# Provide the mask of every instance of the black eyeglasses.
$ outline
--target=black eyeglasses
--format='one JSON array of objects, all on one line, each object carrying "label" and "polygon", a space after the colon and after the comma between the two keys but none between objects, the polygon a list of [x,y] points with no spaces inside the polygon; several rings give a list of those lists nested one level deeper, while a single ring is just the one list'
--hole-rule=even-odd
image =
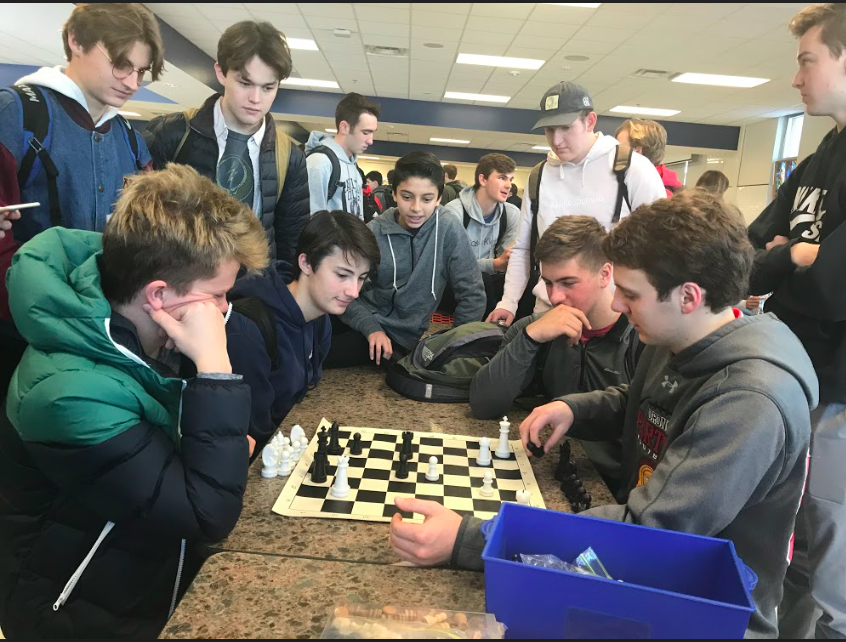
[{"label": "black eyeglasses", "polygon": [[114,63],[108,53],[98,43],[96,45],[112,65],[113,76],[119,80],[125,80],[134,73],[137,73],[138,85],[143,87],[148,85],[153,81],[144,79],[145,75],[150,72],[150,68],[140,69],[135,68],[131,64],[127,62],[119,65]]}]

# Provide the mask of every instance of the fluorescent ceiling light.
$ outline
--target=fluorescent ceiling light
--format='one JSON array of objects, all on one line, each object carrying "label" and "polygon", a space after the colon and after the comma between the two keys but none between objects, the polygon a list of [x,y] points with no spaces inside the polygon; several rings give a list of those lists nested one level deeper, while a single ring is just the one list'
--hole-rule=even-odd
[{"label": "fluorescent ceiling light", "polygon": [[358,159],[378,161],[382,159],[379,157],[363,155],[361,155],[357,156]]},{"label": "fluorescent ceiling light", "polygon": [[767,82],[771,79],[736,76],[695,73],[684,73],[671,79],[674,82],[729,87],[748,88],[755,87]]},{"label": "fluorescent ceiling light", "polygon": [[456,63],[487,66],[502,67],[537,70],[545,64],[544,60],[495,56],[459,53]]},{"label": "fluorescent ceiling light", "polygon": [[286,38],[286,41],[290,49],[297,50],[320,51],[314,40],[310,39],[290,38]]},{"label": "fluorescent ceiling light", "polygon": [[337,133],[338,130],[334,128],[327,128],[324,130],[328,133]]},{"label": "fluorescent ceiling light", "polygon": [[442,143],[453,144],[469,144],[470,140],[464,140],[444,138],[433,137],[429,138],[430,142]]},{"label": "fluorescent ceiling light", "polygon": [[598,8],[603,3],[543,3],[555,6],[566,6],[588,8]]},{"label": "fluorescent ceiling light", "polygon": [[309,79],[290,77],[280,82],[281,85],[304,86],[338,89],[340,88],[336,81]]},{"label": "fluorescent ceiling light", "polygon": [[141,114],[133,111],[124,111],[122,110],[118,112],[118,113],[123,116],[128,117],[141,117]]},{"label": "fluorescent ceiling light", "polygon": [[446,99],[453,99],[484,102],[503,103],[507,103],[511,98],[510,96],[506,96],[482,94],[466,93],[462,92],[446,91],[444,97]]},{"label": "fluorescent ceiling light", "polygon": [[532,147],[533,150],[544,151],[551,151],[551,147],[547,146],[537,145]]},{"label": "fluorescent ceiling light", "polygon": [[624,106],[620,105],[608,110],[614,113],[621,113],[637,115],[656,116],[672,116],[680,113],[680,111],[678,110],[632,106]]}]

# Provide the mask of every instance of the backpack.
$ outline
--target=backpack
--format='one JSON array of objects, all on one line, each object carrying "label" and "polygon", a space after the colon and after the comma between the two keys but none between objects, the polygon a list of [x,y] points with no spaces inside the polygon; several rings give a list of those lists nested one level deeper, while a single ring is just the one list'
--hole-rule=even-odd
[{"label": "backpack", "polygon": [[[29,186],[38,174],[40,169],[44,170],[47,179],[50,219],[51,226],[59,226],[62,222],[61,204],[58,191],[57,180],[59,173],[48,151],[52,143],[51,117],[49,105],[41,89],[32,85],[15,85],[10,88],[17,94],[21,102],[25,152],[18,170],[18,183],[21,190]],[[114,119],[123,125],[129,147],[138,172],[144,169],[140,162],[137,138],[131,125],[123,116],[117,115]],[[40,160],[40,168],[35,166]]]},{"label": "backpack", "polygon": [[[277,329],[275,317],[263,300],[257,297],[231,298],[232,310],[241,314],[255,323],[261,334],[270,363],[272,372],[278,370],[281,366],[278,345]],[[318,341],[323,335],[325,325],[328,321],[327,314],[319,318],[315,336]]]},{"label": "backpack", "polygon": [[493,358],[501,346],[505,330],[497,324],[482,322],[475,322],[435,333],[421,340],[410,354],[390,366],[386,378],[386,383],[392,390],[405,397],[422,402],[453,403],[469,401],[469,391],[472,380],[476,373]]},{"label": "backpack", "polygon": [[[618,145],[615,151],[614,163],[612,170],[617,180],[618,188],[614,214],[612,220],[612,225],[620,221],[623,201],[631,209],[627,187],[625,180],[631,161],[633,151],[629,146]],[[530,260],[535,272],[539,271],[535,257],[535,251],[539,237],[537,220],[539,207],[539,193],[543,169],[547,161],[544,160],[533,168],[529,176],[528,191],[531,201],[532,223],[530,242]]]},{"label": "backpack", "polygon": [[373,218],[379,214],[379,206],[378,202],[374,196],[373,192],[363,190],[363,198],[362,203],[364,219],[364,223],[369,223]]},{"label": "backpack", "polygon": [[277,332],[275,319],[263,300],[256,297],[245,297],[232,300],[232,309],[254,322],[258,328],[263,339],[267,353],[270,359],[272,372],[280,368],[280,359],[278,349]]},{"label": "backpack", "polygon": [[396,202],[393,196],[392,188],[386,185],[382,185],[373,190],[372,195],[377,204],[378,213],[380,214],[387,210],[396,206]]},{"label": "backpack", "polygon": [[[330,160],[331,166],[331,171],[327,194],[327,199],[331,201],[338,189],[344,187],[344,183],[340,181],[341,169],[340,161],[334,151],[327,146],[323,145],[318,145],[311,149],[305,157],[309,157],[314,154],[320,154],[324,155]],[[365,174],[356,163],[356,168],[361,176],[362,186],[365,185]],[[344,193],[342,190],[343,201],[342,208],[347,212],[347,205]]]},{"label": "backpack", "polygon": [[[501,246],[503,240],[507,229],[507,215],[504,204],[503,209],[499,221],[499,229],[496,243],[493,249],[495,255],[497,247]],[[467,229],[471,220],[470,216],[462,204],[463,216],[463,223],[465,230]]]},{"label": "backpack", "polygon": [[[276,202],[278,203],[283,189],[291,153],[291,140],[285,133],[276,127],[276,143],[275,148],[277,175],[277,187]],[[190,122],[198,110],[193,108],[183,112],[185,123],[185,130],[177,146],[171,162],[178,162],[178,157],[184,146],[191,131]],[[283,141],[288,144],[282,144]]]}]

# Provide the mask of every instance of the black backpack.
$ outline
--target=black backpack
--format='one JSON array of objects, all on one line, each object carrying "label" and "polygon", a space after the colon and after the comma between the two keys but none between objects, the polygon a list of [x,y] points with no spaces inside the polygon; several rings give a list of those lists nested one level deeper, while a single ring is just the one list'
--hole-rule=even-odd
[{"label": "black backpack", "polygon": [[241,314],[255,323],[259,330],[263,339],[267,353],[271,363],[271,370],[278,370],[280,366],[276,325],[274,317],[262,299],[255,297],[246,297],[231,300],[233,311]]},{"label": "black backpack", "polygon": [[[17,94],[21,102],[23,119],[24,146],[26,150],[18,169],[18,183],[22,192],[39,173],[35,167],[38,160],[47,177],[50,219],[51,226],[59,226],[62,222],[61,204],[58,192],[57,180],[59,172],[48,151],[52,143],[52,133],[49,107],[45,96],[37,86],[29,85],[15,85],[10,88]],[[144,170],[140,162],[137,138],[130,123],[118,114],[114,119],[123,125],[130,150],[138,171]]]},{"label": "black backpack", "polygon": [[[327,197],[330,201],[334,197],[339,187],[343,189],[344,183],[340,181],[341,171],[340,161],[334,151],[326,145],[318,145],[310,150],[306,156],[308,157],[314,154],[320,154],[324,155],[330,160],[331,166],[331,172],[327,193]],[[361,176],[362,186],[365,185],[365,176],[360,167],[356,163],[356,168]],[[345,196],[342,190],[343,208],[347,212],[347,205]]]},{"label": "black backpack", "polygon": [[[614,165],[612,170],[616,177],[618,185],[617,197],[614,214],[612,220],[612,225],[620,221],[623,201],[631,209],[627,186],[625,180],[631,161],[633,151],[629,146],[618,145],[615,151]],[[535,256],[535,251],[539,237],[537,220],[539,207],[539,193],[543,169],[547,161],[546,159],[533,168],[529,176],[528,191],[531,201],[532,222],[530,242],[530,260],[533,267],[533,273],[540,273]]]},{"label": "black backpack", "polygon": [[378,213],[380,214],[387,210],[396,206],[396,202],[393,196],[392,186],[382,185],[376,188],[373,192],[373,197],[376,202]]}]

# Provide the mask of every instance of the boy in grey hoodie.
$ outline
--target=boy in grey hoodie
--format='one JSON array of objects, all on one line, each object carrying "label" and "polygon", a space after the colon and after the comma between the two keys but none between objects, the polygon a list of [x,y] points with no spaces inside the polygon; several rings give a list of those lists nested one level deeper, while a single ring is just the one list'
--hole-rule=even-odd
[{"label": "boy in grey hoodie", "polygon": [[492,311],[503,295],[505,273],[510,257],[511,247],[516,239],[520,216],[518,208],[506,202],[509,196],[516,166],[515,162],[505,154],[493,153],[482,156],[475,170],[475,185],[462,189],[457,198],[444,205],[444,209],[453,214],[460,220],[466,231],[481,271],[487,298],[486,315]]},{"label": "boy in grey hoodie", "polygon": [[341,210],[352,214],[363,220],[363,175],[357,164],[357,156],[365,151],[373,142],[373,138],[378,126],[379,106],[358,93],[349,93],[337,104],[335,116],[337,132],[333,137],[323,132],[312,131],[305,148],[307,163],[311,212]]},{"label": "boy in grey hoodie", "polygon": [[485,305],[485,295],[481,275],[461,224],[438,206],[444,185],[444,173],[438,158],[427,152],[412,152],[396,162],[392,186],[398,207],[387,210],[368,224],[376,238],[382,258],[375,275],[365,286],[359,298],[350,303],[339,324],[334,324],[332,348],[323,367],[345,367],[390,359],[394,353],[406,354],[412,350],[426,329],[447,284],[453,288],[457,301],[455,325],[481,320]]},{"label": "boy in grey hoodie", "polygon": [[[549,452],[565,434],[581,439],[602,439],[612,427],[623,425],[623,479],[628,481],[629,492],[626,504],[595,507],[585,515],[732,540],[740,557],[760,578],[753,595],[757,610],[750,620],[747,637],[778,637],[776,610],[781,597],[795,518],[803,491],[810,434],[810,410],[818,401],[818,381],[806,352],[787,327],[771,315],[744,317],[730,306],[746,293],[753,254],[739,211],[700,190],[692,190],[638,209],[611,232],[602,247],[614,266],[616,289],[613,308],[627,315],[646,347],[631,383],[602,391],[569,395],[537,409],[519,426],[523,443],[541,443],[540,432],[550,425],[553,433],[543,447]],[[428,515],[424,525],[405,524],[398,518],[392,524],[392,543],[402,559],[428,563],[451,562],[480,569],[486,529],[477,518],[461,518],[437,504],[397,499],[400,509]]]}]

